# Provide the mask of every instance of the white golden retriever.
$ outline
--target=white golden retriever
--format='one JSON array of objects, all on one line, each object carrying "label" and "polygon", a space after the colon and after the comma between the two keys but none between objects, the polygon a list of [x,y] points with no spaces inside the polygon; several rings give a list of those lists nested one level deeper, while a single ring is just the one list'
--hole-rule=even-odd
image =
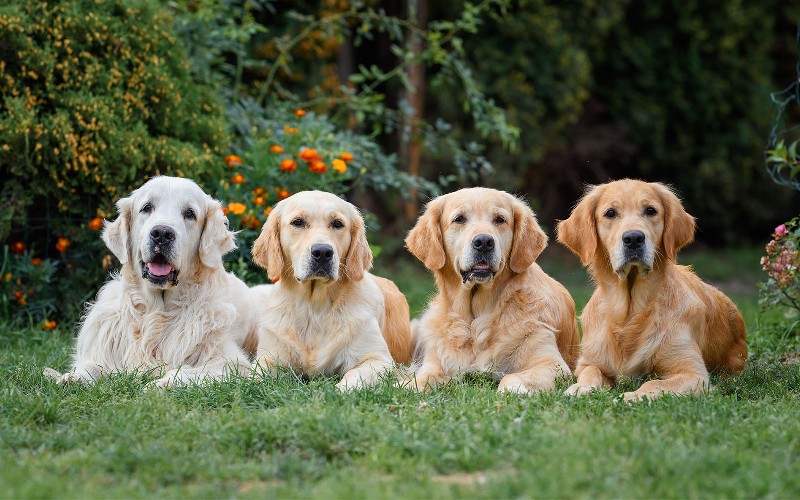
[{"label": "white golden retriever", "polygon": [[256,341],[256,321],[251,293],[244,283],[224,270],[222,256],[235,247],[234,236],[228,228],[220,203],[206,194],[191,180],[163,176],[152,179],[117,203],[120,216],[106,225],[101,238],[122,263],[122,270],[102,287],[95,302],[89,306],[80,327],[72,370],[62,375],[47,368],[46,374],[61,383],[92,380],[111,372],[145,369],[160,369],[163,375],[154,385],[161,387],[224,376],[226,371],[248,373],[252,365],[246,351],[254,352]]},{"label": "white golden retriever", "polygon": [[267,269],[270,279],[279,281],[270,289],[258,289],[259,335],[257,358],[259,365],[269,373],[277,366],[287,366],[306,374],[343,375],[337,388],[347,390],[376,383],[381,373],[393,367],[393,359],[404,364],[410,360],[409,308],[405,298],[391,281],[369,274],[372,263],[372,254],[366,239],[364,223],[357,209],[351,204],[330,193],[312,191],[298,193],[277,204],[269,216],[253,249],[253,261]]}]

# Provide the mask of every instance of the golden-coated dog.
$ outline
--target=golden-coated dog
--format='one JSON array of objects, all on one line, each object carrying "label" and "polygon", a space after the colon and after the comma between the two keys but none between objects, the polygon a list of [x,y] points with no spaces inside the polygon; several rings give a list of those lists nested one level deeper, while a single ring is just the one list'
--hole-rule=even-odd
[{"label": "golden-coated dog", "polygon": [[92,380],[112,372],[140,369],[160,369],[167,372],[153,384],[160,387],[221,377],[229,371],[245,374],[250,372],[251,364],[249,356],[255,352],[257,322],[250,290],[241,280],[224,270],[222,256],[236,246],[219,202],[207,195],[192,180],[159,175],[117,202],[119,217],[106,225],[101,237],[122,264],[121,270],[99,291],[96,301],[89,306],[81,324],[71,370],[63,375],[46,368],[46,374],[61,383]]},{"label": "golden-coated dog", "polygon": [[364,222],[356,207],[332,194],[318,191],[299,192],[277,204],[270,214],[253,248],[253,261],[267,269],[269,278],[278,282],[275,286],[258,288],[259,340],[256,359],[265,370],[271,373],[276,365],[287,366],[306,374],[342,375],[338,389],[347,390],[376,383],[381,373],[393,367],[393,360],[406,364],[410,359],[409,308],[404,296],[391,281],[369,274],[373,258],[366,238]]},{"label": "golden-coated dog", "polygon": [[654,374],[658,379],[645,382],[637,391],[624,393],[624,401],[656,397],[664,393],[682,394],[703,392],[709,385],[709,371],[720,371],[737,374],[743,370],[747,355],[744,321],[736,306],[719,290],[703,282],[688,267],[676,265],[676,253],[694,239],[695,219],[685,211],[677,196],[663,184],[626,179],[590,188],[572,211],[570,217],[558,224],[558,240],[574,252],[589,269],[596,284],[596,289],[581,316],[583,332],[580,357],[576,371],[577,382],[566,391],[571,395],[582,395],[601,387],[613,384],[618,376],[637,377]]},{"label": "golden-coated dog", "polygon": [[558,377],[571,375],[578,352],[579,340],[573,300],[565,288],[545,273],[534,261],[546,246],[547,238],[527,204],[508,193],[486,188],[470,188],[438,197],[431,201],[406,239],[407,248],[435,274],[438,293],[421,317],[412,326],[415,364],[420,364],[415,374],[417,388],[423,390],[468,372],[490,372],[500,379],[498,391],[526,393],[553,388]]}]

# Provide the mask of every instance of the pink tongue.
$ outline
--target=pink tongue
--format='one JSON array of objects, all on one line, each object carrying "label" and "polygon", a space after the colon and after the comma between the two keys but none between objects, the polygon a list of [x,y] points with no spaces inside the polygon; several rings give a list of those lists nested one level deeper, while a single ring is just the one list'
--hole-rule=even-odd
[{"label": "pink tongue", "polygon": [[161,277],[161,276],[165,276],[172,272],[174,268],[168,264],[149,263],[146,265],[150,274]]},{"label": "pink tongue", "polygon": [[474,266],[474,269],[483,270],[485,270],[489,268],[489,264],[488,263],[480,262]]}]

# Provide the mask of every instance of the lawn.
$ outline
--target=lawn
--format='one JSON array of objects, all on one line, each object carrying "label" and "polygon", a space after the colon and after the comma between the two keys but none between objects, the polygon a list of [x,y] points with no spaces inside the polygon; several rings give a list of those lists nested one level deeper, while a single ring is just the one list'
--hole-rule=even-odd
[{"label": "lawn", "polygon": [[[0,364],[6,375],[0,385],[0,489],[5,497],[148,497],[155,496],[183,497],[258,496],[345,498],[406,497],[798,497],[800,489],[800,365],[783,362],[782,355],[799,350],[794,320],[777,312],[761,313],[757,305],[758,248],[723,253],[702,251],[686,254],[682,261],[695,264],[699,274],[729,292],[746,316],[752,357],[746,370],[738,379],[719,381],[713,394],[701,397],[665,397],[652,403],[629,406],[616,397],[638,381],[625,381],[615,389],[575,400],[561,395],[565,382],[557,390],[531,397],[496,394],[496,382],[482,376],[450,383],[424,396],[397,388],[387,381],[376,388],[343,395],[335,390],[336,379],[300,380],[288,371],[275,378],[236,378],[215,384],[146,392],[147,374],[117,375],[90,386],[59,387],[41,377],[42,367],[67,368],[72,341],[67,336],[0,326]],[[542,267],[569,287],[581,308],[592,289],[573,257],[552,249],[541,258]],[[380,270],[396,279],[417,313],[432,290],[431,280],[415,262]]]}]

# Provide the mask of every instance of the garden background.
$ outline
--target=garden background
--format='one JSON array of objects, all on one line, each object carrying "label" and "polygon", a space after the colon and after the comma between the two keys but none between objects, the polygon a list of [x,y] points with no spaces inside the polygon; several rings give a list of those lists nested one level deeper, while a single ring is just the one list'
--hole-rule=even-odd
[{"label": "garden background", "polygon": [[[242,495],[269,492],[292,496],[429,496],[442,494],[500,496],[795,496],[800,493],[798,325],[800,274],[796,148],[799,4],[780,1],[479,1],[67,0],[51,2],[0,0],[0,365],[7,376],[0,382],[2,470],[0,484],[10,496],[117,495]],[[583,268],[553,241],[555,221],[565,218],[585,185],[630,176],[672,184],[698,222],[697,241],[680,258],[733,297],[745,315],[752,358],[745,373],[705,398],[668,398],[643,408],[616,404],[615,397],[636,381],[585,400],[569,401],[556,392],[528,398],[495,395],[492,380],[478,378],[450,384],[427,395],[410,394],[389,385],[341,397],[328,379],[300,381],[290,373],[272,380],[240,380],[155,394],[143,391],[148,374],[118,375],[89,388],[57,387],[41,378],[42,366],[66,367],[79,313],[117,264],[98,238],[104,219],[114,219],[116,200],[157,173],[190,177],[223,203],[240,242],[225,264],[250,284],[265,282],[265,273],[250,263],[249,249],[273,203],[302,189],[322,189],[338,193],[365,210],[378,273],[396,280],[417,315],[434,287],[431,278],[401,243],[427,198],[466,186],[491,186],[521,195],[531,204],[552,241],[540,260],[545,270],[566,284],[581,309],[592,291]]]}]

